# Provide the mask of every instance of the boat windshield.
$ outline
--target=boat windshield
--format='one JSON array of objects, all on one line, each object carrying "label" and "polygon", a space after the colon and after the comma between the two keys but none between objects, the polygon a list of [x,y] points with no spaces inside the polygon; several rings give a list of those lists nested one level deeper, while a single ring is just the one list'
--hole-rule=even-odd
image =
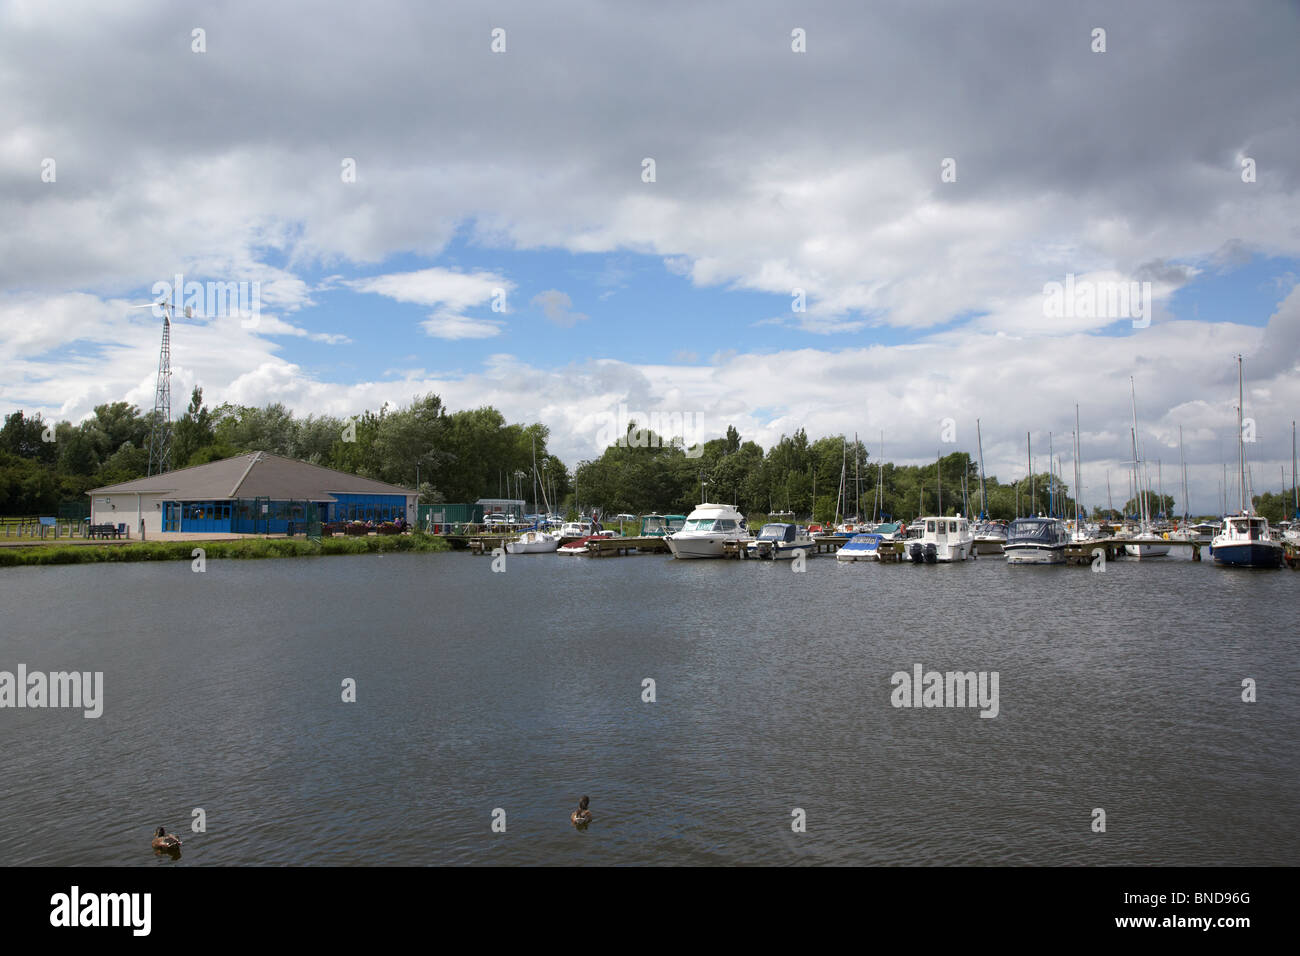
[{"label": "boat windshield", "polygon": [[1020,541],[1032,540],[1053,541],[1056,537],[1056,522],[1045,519],[1016,519],[1009,528],[1007,536],[1008,542],[1013,540]]},{"label": "boat windshield", "polygon": [[781,541],[788,540],[794,536],[790,532],[792,526],[781,524],[768,524],[763,526],[759,536],[759,540],[774,540]]},{"label": "boat windshield", "polygon": [[685,522],[682,530],[686,532],[697,531],[711,531],[715,530],[716,519],[690,519]]}]

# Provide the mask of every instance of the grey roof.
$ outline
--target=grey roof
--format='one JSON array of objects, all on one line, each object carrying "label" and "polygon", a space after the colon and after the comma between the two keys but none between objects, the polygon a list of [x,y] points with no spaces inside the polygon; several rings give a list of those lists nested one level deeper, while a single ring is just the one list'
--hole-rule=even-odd
[{"label": "grey roof", "polygon": [[264,497],[280,500],[297,499],[333,502],[335,494],[414,495],[414,491],[387,483],[263,452],[248,454],[91,490],[88,494],[140,493],[163,494],[178,500],[213,500]]}]

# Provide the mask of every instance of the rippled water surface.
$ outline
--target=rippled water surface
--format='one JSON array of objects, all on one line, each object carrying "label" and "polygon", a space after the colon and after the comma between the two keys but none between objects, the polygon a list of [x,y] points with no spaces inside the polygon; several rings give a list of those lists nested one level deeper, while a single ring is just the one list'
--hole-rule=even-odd
[{"label": "rippled water surface", "polygon": [[[0,570],[0,669],[104,671],[105,705],[99,720],[68,710],[0,709],[0,864],[110,865],[519,863],[1294,864],[1300,848],[1300,780],[1296,573],[1231,571],[1192,561],[1112,562],[1103,575],[1080,568],[1012,568],[988,558],[958,566],[843,565],[821,555],[799,575],[787,564],[638,557],[597,560],[544,555],[510,557],[506,573],[491,573],[491,560],[458,553],[209,563],[201,575],[184,562]],[[999,715],[983,720],[976,709],[893,708],[890,675],[919,663],[927,669],[999,672]],[[186,841],[180,863],[153,857],[148,840],[160,823]],[[567,815],[585,792],[596,820],[584,833],[571,828]],[[1242,703],[1242,679],[1258,681],[1258,703]],[[206,811],[207,832],[190,832],[192,808]],[[341,702],[341,681],[357,680],[357,702]],[[807,833],[791,832],[792,809],[806,811]],[[1091,832],[1093,808],[1106,810],[1106,833]],[[657,702],[642,702],[642,679],[654,679]],[[494,809],[505,810],[506,833],[491,832]]]}]

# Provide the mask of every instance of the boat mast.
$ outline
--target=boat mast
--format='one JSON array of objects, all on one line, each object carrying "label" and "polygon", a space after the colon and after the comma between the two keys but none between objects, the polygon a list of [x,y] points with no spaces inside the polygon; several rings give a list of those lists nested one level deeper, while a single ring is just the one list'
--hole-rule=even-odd
[{"label": "boat mast", "polygon": [[1243,418],[1244,389],[1243,380],[1243,362],[1241,354],[1238,355],[1239,376],[1238,433],[1240,477],[1240,514],[1247,514],[1246,505],[1245,476],[1246,472],[1243,430],[1244,425]]},{"label": "boat mast", "polygon": [[1132,435],[1134,462],[1134,478],[1138,499],[1141,531],[1146,531],[1148,522],[1147,505],[1144,491],[1138,446],[1137,433],[1138,428],[1136,410],[1135,387],[1134,378],[1130,376],[1133,424]]},{"label": "boat mast", "polygon": [[1183,430],[1181,424],[1179,429],[1180,439],[1180,466],[1182,481],[1182,494],[1184,502],[1184,509],[1183,522],[1185,526],[1190,522],[1189,504],[1189,500],[1183,440]]},{"label": "boat mast", "polygon": [[[980,485],[981,507],[981,519],[988,519],[984,462],[982,451],[982,436],[980,430],[980,421],[977,417],[977,439],[980,462]],[[1293,446],[1294,444],[1294,434],[1293,436]]]},{"label": "boat mast", "polygon": [[1296,423],[1293,419],[1293,470],[1292,468],[1294,518],[1300,519],[1300,488],[1297,484],[1296,469],[1297,459],[1296,436]]},{"label": "boat mast", "polygon": [[1051,517],[1056,517],[1055,482],[1055,469],[1053,443],[1053,435],[1049,429],[1049,511]]},{"label": "boat mast", "polygon": [[1031,435],[1027,431],[1027,469],[1031,484],[1031,500],[1029,505],[1026,509],[1030,517],[1034,516],[1036,501],[1036,492],[1035,481],[1033,473]]},{"label": "boat mast", "polygon": [[876,516],[875,520],[879,523],[880,517],[883,513],[883,429],[881,435],[881,450],[880,457],[878,461],[878,484],[874,511]]},{"label": "boat mast", "polygon": [[941,458],[938,450],[936,453],[936,474],[938,501],[938,508],[937,513],[940,517],[943,514],[942,507],[941,472],[940,466]]},{"label": "boat mast", "polygon": [[1080,460],[1081,450],[1081,438],[1079,428],[1079,408],[1076,402],[1076,420],[1074,456],[1075,460],[1075,530],[1077,534],[1081,530],[1080,515],[1080,504],[1081,464]]},{"label": "boat mast", "polygon": [[855,502],[854,515],[855,521],[860,520],[861,507],[860,474],[860,451],[857,434],[855,431]]}]

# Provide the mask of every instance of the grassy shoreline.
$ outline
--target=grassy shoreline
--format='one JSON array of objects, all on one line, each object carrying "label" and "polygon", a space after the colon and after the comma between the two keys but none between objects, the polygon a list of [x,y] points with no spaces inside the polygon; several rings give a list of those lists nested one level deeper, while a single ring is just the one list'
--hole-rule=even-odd
[{"label": "grassy shoreline", "polygon": [[296,538],[256,538],[243,540],[183,541],[150,541],[95,547],[80,545],[49,545],[26,548],[16,547],[0,549],[0,567],[116,562],[192,560],[194,549],[203,549],[206,558],[247,559],[410,552],[431,553],[449,551],[451,546],[442,538],[423,534],[324,538],[318,543]]}]

